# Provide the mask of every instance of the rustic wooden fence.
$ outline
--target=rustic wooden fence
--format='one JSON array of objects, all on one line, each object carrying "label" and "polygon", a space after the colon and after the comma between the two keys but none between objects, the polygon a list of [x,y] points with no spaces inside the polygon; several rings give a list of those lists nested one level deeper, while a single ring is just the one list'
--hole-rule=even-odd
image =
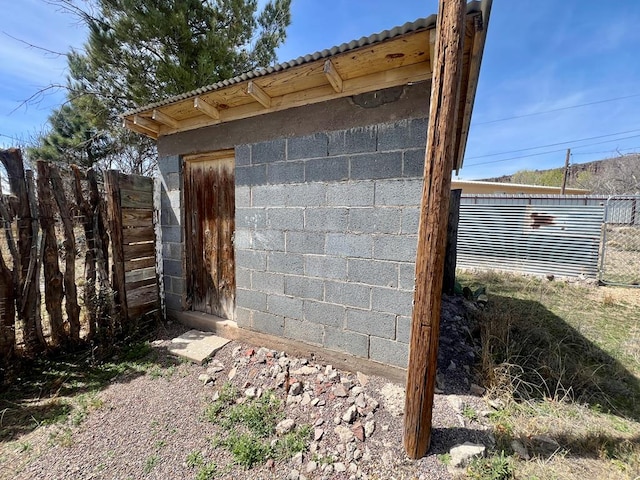
[{"label": "rustic wooden fence", "polygon": [[155,241],[153,221],[153,182],[150,178],[128,176],[112,170],[103,174],[97,170],[57,165],[42,161],[36,163],[37,176],[25,166],[19,149],[0,150],[0,160],[5,170],[9,188],[9,193],[0,192],[0,219],[2,226],[0,237],[0,382],[16,358],[32,358],[41,353],[77,348],[84,344],[107,346],[116,338],[137,328],[141,317],[153,317],[159,313],[158,285],[155,272]]}]

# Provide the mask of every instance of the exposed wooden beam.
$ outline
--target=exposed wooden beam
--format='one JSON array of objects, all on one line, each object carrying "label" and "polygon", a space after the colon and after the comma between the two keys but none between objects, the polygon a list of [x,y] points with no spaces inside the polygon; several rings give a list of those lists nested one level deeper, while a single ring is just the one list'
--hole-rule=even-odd
[{"label": "exposed wooden beam", "polygon": [[435,46],[437,38],[437,34],[436,29],[431,29],[429,32],[429,55],[430,67],[433,72],[435,60]]},{"label": "exposed wooden beam", "polygon": [[218,109],[212,105],[208,103],[200,97],[195,97],[193,105],[195,109],[196,109],[213,119],[219,121],[220,119],[220,113]]},{"label": "exposed wooden beam", "polygon": [[[224,113],[224,121],[232,121],[321,102],[401,85],[429,80],[432,74],[427,61],[421,63],[408,65],[394,69],[363,76],[343,81],[343,89],[342,93],[336,93],[328,83],[321,86],[305,90],[297,91],[284,95],[271,98],[271,108],[265,108],[260,104],[253,102],[228,109]],[[163,135],[205,127],[216,123],[202,117],[193,117],[180,122],[179,131],[163,131]]]},{"label": "exposed wooden beam", "polygon": [[254,98],[258,102],[266,108],[271,108],[271,97],[260,87],[252,81],[249,81],[247,88],[247,94]]},{"label": "exposed wooden beam", "polygon": [[424,176],[418,232],[418,242],[416,258],[416,279],[412,317],[405,403],[404,428],[404,445],[407,455],[414,460],[425,455],[430,446],[436,372],[437,365],[444,262],[451,180],[451,172],[455,163],[456,119],[458,108],[463,65],[464,22],[466,0],[440,0],[437,21],[437,35],[434,58],[432,56],[433,74],[425,156]]},{"label": "exposed wooden beam", "polygon": [[160,111],[154,109],[152,115],[152,119],[158,122],[168,126],[176,129],[179,128],[179,122],[174,118],[168,115],[167,115]]},{"label": "exposed wooden beam", "polygon": [[461,129],[458,135],[458,149],[456,153],[456,174],[458,173],[463,164],[465,150],[470,127],[473,108],[479,77],[479,73],[487,34],[487,30],[492,4],[492,0],[485,0],[483,3],[483,8],[481,16],[475,16],[473,24],[473,31],[471,36],[473,44],[470,53],[470,59],[469,66],[467,70],[467,77],[466,92],[463,92],[465,104],[463,110],[461,125]]},{"label": "exposed wooden beam", "polygon": [[139,116],[140,115],[135,115],[134,118],[133,123],[136,125],[156,134],[156,136],[159,132],[159,125],[155,122],[147,118]]},{"label": "exposed wooden beam", "polygon": [[158,137],[158,132],[148,129],[140,125],[136,124],[132,120],[128,119],[123,119],[123,126],[128,129],[155,139]]},{"label": "exposed wooden beam", "polygon": [[337,71],[331,59],[327,59],[324,65],[323,71],[329,82],[337,93],[341,93],[343,90],[343,79]]}]

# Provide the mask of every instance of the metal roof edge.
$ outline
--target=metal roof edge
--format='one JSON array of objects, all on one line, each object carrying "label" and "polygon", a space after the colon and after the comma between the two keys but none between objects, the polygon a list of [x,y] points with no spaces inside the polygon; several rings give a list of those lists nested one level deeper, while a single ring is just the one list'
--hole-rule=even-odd
[{"label": "metal roof edge", "polygon": [[[433,14],[390,29],[335,46],[268,67],[246,72],[232,78],[223,80],[213,84],[205,86],[124,112],[119,116],[122,118],[167,105],[249,80],[262,77],[275,72],[281,71],[315,61],[329,58],[335,55],[378,43],[421,30],[435,28],[437,15]],[[485,0],[475,0],[467,3],[466,14],[482,13]]]}]

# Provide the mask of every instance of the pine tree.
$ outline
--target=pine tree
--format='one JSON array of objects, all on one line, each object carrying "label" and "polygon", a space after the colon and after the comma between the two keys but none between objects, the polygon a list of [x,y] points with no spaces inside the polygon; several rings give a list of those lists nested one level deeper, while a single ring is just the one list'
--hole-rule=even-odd
[{"label": "pine tree", "polygon": [[37,156],[64,161],[79,158],[89,163],[99,162],[137,173],[145,173],[155,154],[154,142],[126,131],[121,127],[119,115],[127,110],[220,81],[259,67],[266,67],[276,60],[276,48],[283,43],[290,20],[290,0],[272,0],[259,12],[256,0],[97,0],[79,5],[72,0],[52,0],[76,16],[88,27],[89,35],[83,51],[73,50],[67,55],[69,71],[68,82],[68,103],[53,114],[50,120],[51,132],[40,140],[39,148],[29,150],[31,158]]}]

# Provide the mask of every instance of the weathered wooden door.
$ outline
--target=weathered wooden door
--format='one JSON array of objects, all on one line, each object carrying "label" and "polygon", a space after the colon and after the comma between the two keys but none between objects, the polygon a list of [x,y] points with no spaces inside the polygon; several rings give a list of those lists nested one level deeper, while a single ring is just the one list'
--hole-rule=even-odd
[{"label": "weathered wooden door", "polygon": [[234,318],[235,290],[235,268],[233,242],[235,208],[234,155],[233,150],[184,157],[185,244],[186,250],[187,307],[191,310],[203,312],[230,319]]}]

